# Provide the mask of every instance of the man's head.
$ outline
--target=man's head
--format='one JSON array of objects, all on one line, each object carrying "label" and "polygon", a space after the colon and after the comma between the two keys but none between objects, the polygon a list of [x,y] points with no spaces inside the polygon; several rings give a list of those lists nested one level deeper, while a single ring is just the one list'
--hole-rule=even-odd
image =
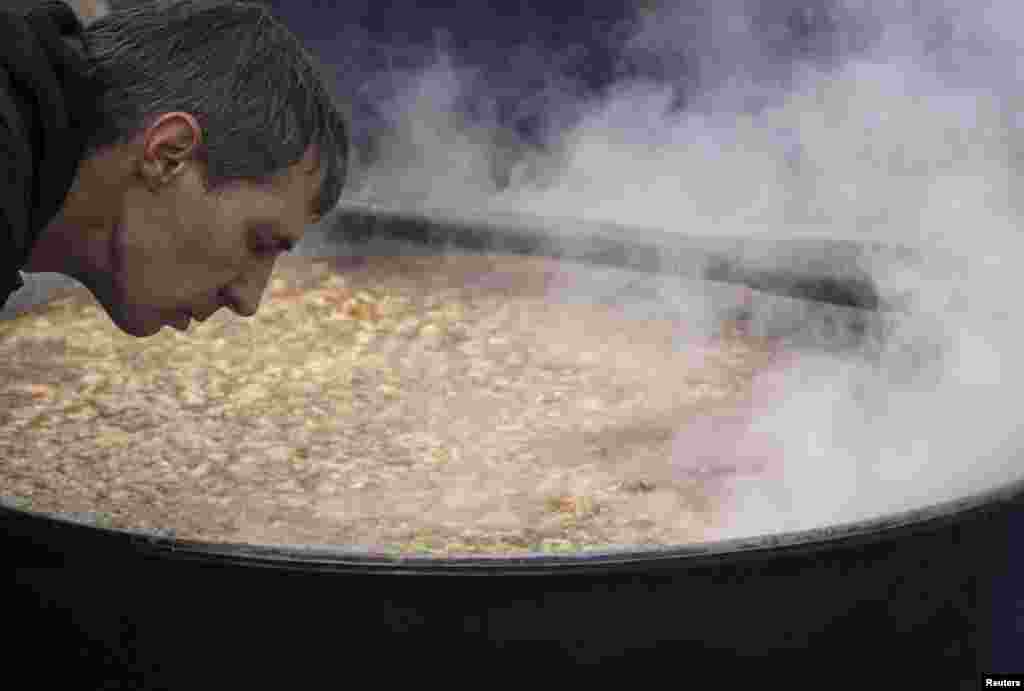
[{"label": "man's head", "polygon": [[202,320],[223,305],[246,317],[255,313],[278,253],[301,239],[305,229],[336,204],[343,186],[347,143],[344,119],[330,97],[321,72],[293,35],[261,5],[235,2],[181,0],[152,3],[107,15],[88,26],[83,37],[98,97],[87,150],[61,212],[41,235],[26,268],[30,271],[62,271],[85,283],[120,329],[135,336],[149,336],[189,314]]}]

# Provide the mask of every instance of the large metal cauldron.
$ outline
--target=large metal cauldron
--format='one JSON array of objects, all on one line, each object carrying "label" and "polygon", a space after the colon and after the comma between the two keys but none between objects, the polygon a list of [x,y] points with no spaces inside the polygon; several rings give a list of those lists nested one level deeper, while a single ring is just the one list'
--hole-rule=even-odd
[{"label": "large metal cauldron", "polygon": [[[618,667],[641,673],[670,672],[675,680],[722,677],[745,669],[792,681],[824,665],[840,677],[867,671],[883,687],[893,671],[941,676],[950,688],[974,688],[977,673],[989,670],[1012,640],[992,588],[1007,571],[1013,523],[1020,531],[1024,480],[975,496],[875,520],[796,533],[655,550],[508,559],[448,560],[376,557],[336,550],[199,544],[93,527],[0,507],[0,549],[7,579],[2,589],[4,618],[16,641],[4,646],[5,675],[22,666],[38,688],[333,688],[363,674],[386,683],[401,675],[448,680],[480,664],[504,677],[518,670],[543,679],[548,665]],[[328,221],[350,240],[377,233],[420,243],[574,255],[569,243],[556,252],[532,231],[502,234],[484,224],[414,220],[367,209],[350,209]],[[718,266],[720,276],[793,293],[807,290],[800,276],[772,281],[727,262]],[[876,308],[868,284],[852,280],[825,291],[823,300]],[[639,261],[592,236],[579,244],[589,260],[615,264]],[[708,265],[700,244],[687,249],[692,266]],[[658,236],[633,233],[630,243],[658,245]],[[734,660],[750,660],[747,667],[721,666]]]}]

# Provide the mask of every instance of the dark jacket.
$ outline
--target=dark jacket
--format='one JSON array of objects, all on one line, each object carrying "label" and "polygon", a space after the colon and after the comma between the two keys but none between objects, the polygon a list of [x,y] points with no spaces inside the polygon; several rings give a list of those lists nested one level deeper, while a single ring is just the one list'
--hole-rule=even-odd
[{"label": "dark jacket", "polygon": [[89,124],[82,116],[94,97],[86,84],[84,53],[65,39],[76,39],[83,27],[73,10],[63,2],[44,2],[27,13],[0,9],[0,308],[7,300],[9,295],[23,285],[19,271],[26,263],[39,234],[59,211],[71,186],[84,151],[85,137]]}]

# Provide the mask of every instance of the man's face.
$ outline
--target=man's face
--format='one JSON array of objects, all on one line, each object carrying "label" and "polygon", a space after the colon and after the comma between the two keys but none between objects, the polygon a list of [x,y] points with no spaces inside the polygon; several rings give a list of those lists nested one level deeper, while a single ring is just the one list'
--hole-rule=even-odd
[{"label": "man's face", "polygon": [[187,155],[177,155],[188,148],[187,128],[165,132],[169,138],[150,141],[138,163],[136,184],[127,185],[120,199],[120,212],[110,235],[108,269],[85,282],[117,326],[126,333],[140,337],[153,335],[166,325],[184,329],[190,317],[202,321],[225,305],[243,317],[255,314],[278,254],[301,240],[306,226],[316,221],[310,211],[321,181],[314,150],[266,187],[244,182],[209,194],[204,190],[201,164]]}]

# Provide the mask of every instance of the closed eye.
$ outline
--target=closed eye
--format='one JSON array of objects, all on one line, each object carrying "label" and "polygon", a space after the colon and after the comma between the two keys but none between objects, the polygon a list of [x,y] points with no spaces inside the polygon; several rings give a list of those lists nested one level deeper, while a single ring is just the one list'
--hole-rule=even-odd
[{"label": "closed eye", "polygon": [[281,249],[275,245],[264,243],[255,243],[251,249],[253,253],[261,257],[265,257],[277,254]]},{"label": "closed eye", "polygon": [[291,239],[278,237],[276,234],[266,233],[252,233],[250,245],[253,251],[261,256],[273,255],[278,253],[291,251],[294,247],[294,243]]}]

